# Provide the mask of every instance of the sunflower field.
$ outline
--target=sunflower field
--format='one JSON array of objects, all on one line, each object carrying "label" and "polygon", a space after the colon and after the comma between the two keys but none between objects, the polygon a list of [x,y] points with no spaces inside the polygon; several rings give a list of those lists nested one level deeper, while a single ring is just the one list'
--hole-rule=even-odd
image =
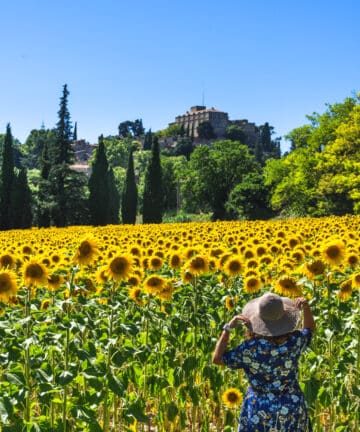
[{"label": "sunflower field", "polygon": [[[247,386],[243,373],[212,365],[211,358],[223,324],[240,311],[247,301],[269,290],[291,297],[306,296],[310,302],[317,324],[311,347],[302,357],[299,380],[306,397],[315,431],[359,431],[360,391],[360,216],[312,218],[269,221],[166,224],[156,225],[51,228],[0,232],[0,432],[43,431],[130,432],[235,431],[242,398]],[[238,329],[230,342],[233,347],[244,338],[243,329]]]}]

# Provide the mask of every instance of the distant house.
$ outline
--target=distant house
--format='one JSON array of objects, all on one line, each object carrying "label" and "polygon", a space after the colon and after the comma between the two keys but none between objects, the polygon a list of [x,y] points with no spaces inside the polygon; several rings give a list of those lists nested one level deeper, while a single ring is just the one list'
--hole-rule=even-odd
[{"label": "distant house", "polygon": [[94,151],[98,146],[94,144],[90,144],[83,139],[74,141],[71,145],[74,151],[75,159],[75,163],[69,167],[77,172],[81,172],[86,174],[89,176],[91,173],[91,166],[89,165],[89,161]]}]

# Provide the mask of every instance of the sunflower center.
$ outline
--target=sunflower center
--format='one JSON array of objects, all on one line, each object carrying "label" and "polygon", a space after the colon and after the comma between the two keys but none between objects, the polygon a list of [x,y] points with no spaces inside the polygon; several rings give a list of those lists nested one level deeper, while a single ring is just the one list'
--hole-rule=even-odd
[{"label": "sunflower center", "polygon": [[238,395],[234,392],[229,392],[227,396],[228,401],[232,403],[234,403],[238,401]]},{"label": "sunflower center", "polygon": [[92,250],[92,248],[88,241],[83,241],[80,246],[79,249],[80,255],[82,256],[86,256],[90,254]]},{"label": "sunflower center", "polygon": [[340,251],[338,247],[336,246],[329,246],[326,252],[328,256],[332,259],[333,259],[337,258],[340,254]]},{"label": "sunflower center", "polygon": [[111,272],[115,274],[124,274],[126,271],[128,264],[127,260],[119,257],[114,259],[113,259],[110,265]]},{"label": "sunflower center", "polygon": [[241,270],[241,263],[238,261],[232,261],[229,265],[229,267],[230,271],[235,272],[237,272]]},{"label": "sunflower center", "polygon": [[40,265],[38,264],[30,264],[27,269],[26,272],[26,276],[31,278],[36,279],[41,278],[43,275],[43,271]]},{"label": "sunflower center", "polygon": [[2,266],[4,267],[11,266],[13,264],[13,260],[11,256],[9,255],[5,255],[1,257],[0,261]]},{"label": "sunflower center", "polygon": [[0,292],[3,293],[9,291],[11,287],[9,282],[10,282],[8,278],[3,275],[0,278]]}]

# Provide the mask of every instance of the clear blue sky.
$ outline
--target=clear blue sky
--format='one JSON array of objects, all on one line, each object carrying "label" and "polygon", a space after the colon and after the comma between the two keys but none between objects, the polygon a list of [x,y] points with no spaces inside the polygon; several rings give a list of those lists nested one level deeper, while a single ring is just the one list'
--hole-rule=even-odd
[{"label": "clear blue sky", "polygon": [[182,0],[141,0],[135,1],[113,0],[3,0],[0,4],[1,17],[0,32],[0,133],[5,133],[6,124],[10,122],[14,136],[24,142],[30,131],[44,124],[48,129],[55,126],[63,84],[67,83],[70,92],[69,107],[72,120],[78,124],[78,136],[94,144],[100,134],[115,135],[120,121],[142,118],[145,129],[159,130],[166,127],[178,115],[204,100],[206,105],[228,112],[230,119],[247,119],[259,125],[268,122],[275,128],[276,136],[282,136],[307,122],[306,114],[325,111],[327,103],[338,102],[360,90],[360,2],[356,0]]}]

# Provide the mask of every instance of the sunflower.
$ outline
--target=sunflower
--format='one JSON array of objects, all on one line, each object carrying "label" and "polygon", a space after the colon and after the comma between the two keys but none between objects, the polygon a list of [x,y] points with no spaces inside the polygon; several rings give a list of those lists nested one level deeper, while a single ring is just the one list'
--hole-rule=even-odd
[{"label": "sunflower", "polygon": [[168,259],[169,266],[173,269],[177,269],[181,267],[182,263],[182,259],[180,254],[174,253],[170,255]]},{"label": "sunflower", "polygon": [[50,290],[55,290],[59,289],[62,284],[63,284],[64,280],[63,276],[59,274],[53,273],[48,277],[47,284]]},{"label": "sunflower", "polygon": [[297,284],[296,280],[293,277],[285,275],[278,279],[275,285],[275,291],[281,295],[283,295],[291,297],[299,297],[302,295],[302,291],[301,286]]},{"label": "sunflower", "polygon": [[322,275],[324,272],[326,268],[326,264],[320,259],[316,259],[310,261],[303,264],[303,270],[304,272],[310,279],[316,276]]},{"label": "sunflower", "polygon": [[324,261],[330,264],[340,264],[343,260],[345,256],[345,245],[342,241],[338,240],[334,240],[327,243],[325,244],[322,249],[322,254]]},{"label": "sunflower", "polygon": [[157,293],[157,297],[164,301],[168,301],[171,300],[173,292],[174,292],[174,286],[171,284],[173,283],[168,282],[164,288],[162,290]]},{"label": "sunflower", "polygon": [[129,298],[134,301],[140,306],[142,306],[145,304],[144,300],[142,300],[141,296],[142,292],[141,288],[135,286],[129,290]]},{"label": "sunflower", "polygon": [[358,288],[356,289],[360,288],[360,273],[357,273],[353,274],[351,279],[352,281],[352,287],[354,288]]},{"label": "sunflower", "polygon": [[242,403],[243,397],[239,390],[235,388],[228,388],[222,395],[222,400],[229,408],[233,408],[238,406]]},{"label": "sunflower", "polygon": [[227,310],[232,311],[234,310],[235,306],[235,299],[233,297],[227,296],[225,299],[225,306]]},{"label": "sunflower", "polygon": [[338,297],[341,301],[345,301],[349,299],[351,297],[352,293],[352,280],[350,279],[345,281],[340,284],[340,290],[337,295]]},{"label": "sunflower", "polygon": [[45,310],[49,308],[51,303],[51,300],[49,299],[44,299],[41,303],[40,309]]},{"label": "sunflower", "polygon": [[93,239],[88,237],[81,241],[80,246],[77,248],[73,258],[75,262],[79,264],[80,265],[88,265],[93,263],[95,259],[98,254],[98,248],[94,240]]},{"label": "sunflower", "polygon": [[32,285],[35,286],[47,285],[48,279],[48,274],[45,266],[41,263],[34,260],[32,260],[24,265],[24,284],[28,286]]},{"label": "sunflower", "polygon": [[150,275],[152,276],[147,277],[144,282],[144,288],[147,293],[152,294],[156,294],[161,291],[166,287],[167,281],[166,279],[160,276],[154,275]]},{"label": "sunflower", "polygon": [[109,278],[106,271],[106,267],[103,266],[99,268],[98,269],[95,274],[95,279],[97,283],[101,284],[105,284],[108,282]]},{"label": "sunflower", "polygon": [[12,297],[16,296],[18,288],[17,286],[16,279],[17,278],[16,274],[9,270],[5,271],[1,271],[0,274],[0,301],[4,302],[8,302]]},{"label": "sunflower", "polygon": [[245,278],[244,283],[244,291],[248,293],[254,293],[258,292],[261,288],[262,286],[262,282],[260,278],[257,276],[253,275]]},{"label": "sunflower", "polygon": [[151,270],[159,270],[162,268],[163,262],[163,261],[160,257],[156,256],[152,256],[148,261],[150,271]]},{"label": "sunflower", "polygon": [[359,263],[359,254],[354,251],[350,251],[346,256],[345,261],[348,266],[352,268],[356,267]]},{"label": "sunflower", "polygon": [[0,268],[12,268],[14,267],[16,263],[16,259],[15,258],[12,254],[8,253],[6,253],[0,256]]},{"label": "sunflower", "polygon": [[127,281],[131,286],[135,287],[140,285],[140,277],[138,276],[139,275],[133,274],[128,277]]},{"label": "sunflower", "polygon": [[131,274],[133,261],[131,255],[117,255],[111,260],[109,264],[106,268],[106,272],[110,278],[116,281],[125,280]]},{"label": "sunflower", "polygon": [[209,271],[208,261],[206,257],[202,255],[195,255],[188,260],[185,266],[193,275],[200,275]]},{"label": "sunflower", "polygon": [[243,268],[241,256],[237,255],[236,255],[229,258],[227,259],[223,267],[223,270],[226,275],[231,276],[237,276],[242,273]]},{"label": "sunflower", "polygon": [[189,270],[185,269],[183,269],[181,273],[181,278],[184,284],[185,283],[189,283],[193,282],[195,277],[194,276]]}]

